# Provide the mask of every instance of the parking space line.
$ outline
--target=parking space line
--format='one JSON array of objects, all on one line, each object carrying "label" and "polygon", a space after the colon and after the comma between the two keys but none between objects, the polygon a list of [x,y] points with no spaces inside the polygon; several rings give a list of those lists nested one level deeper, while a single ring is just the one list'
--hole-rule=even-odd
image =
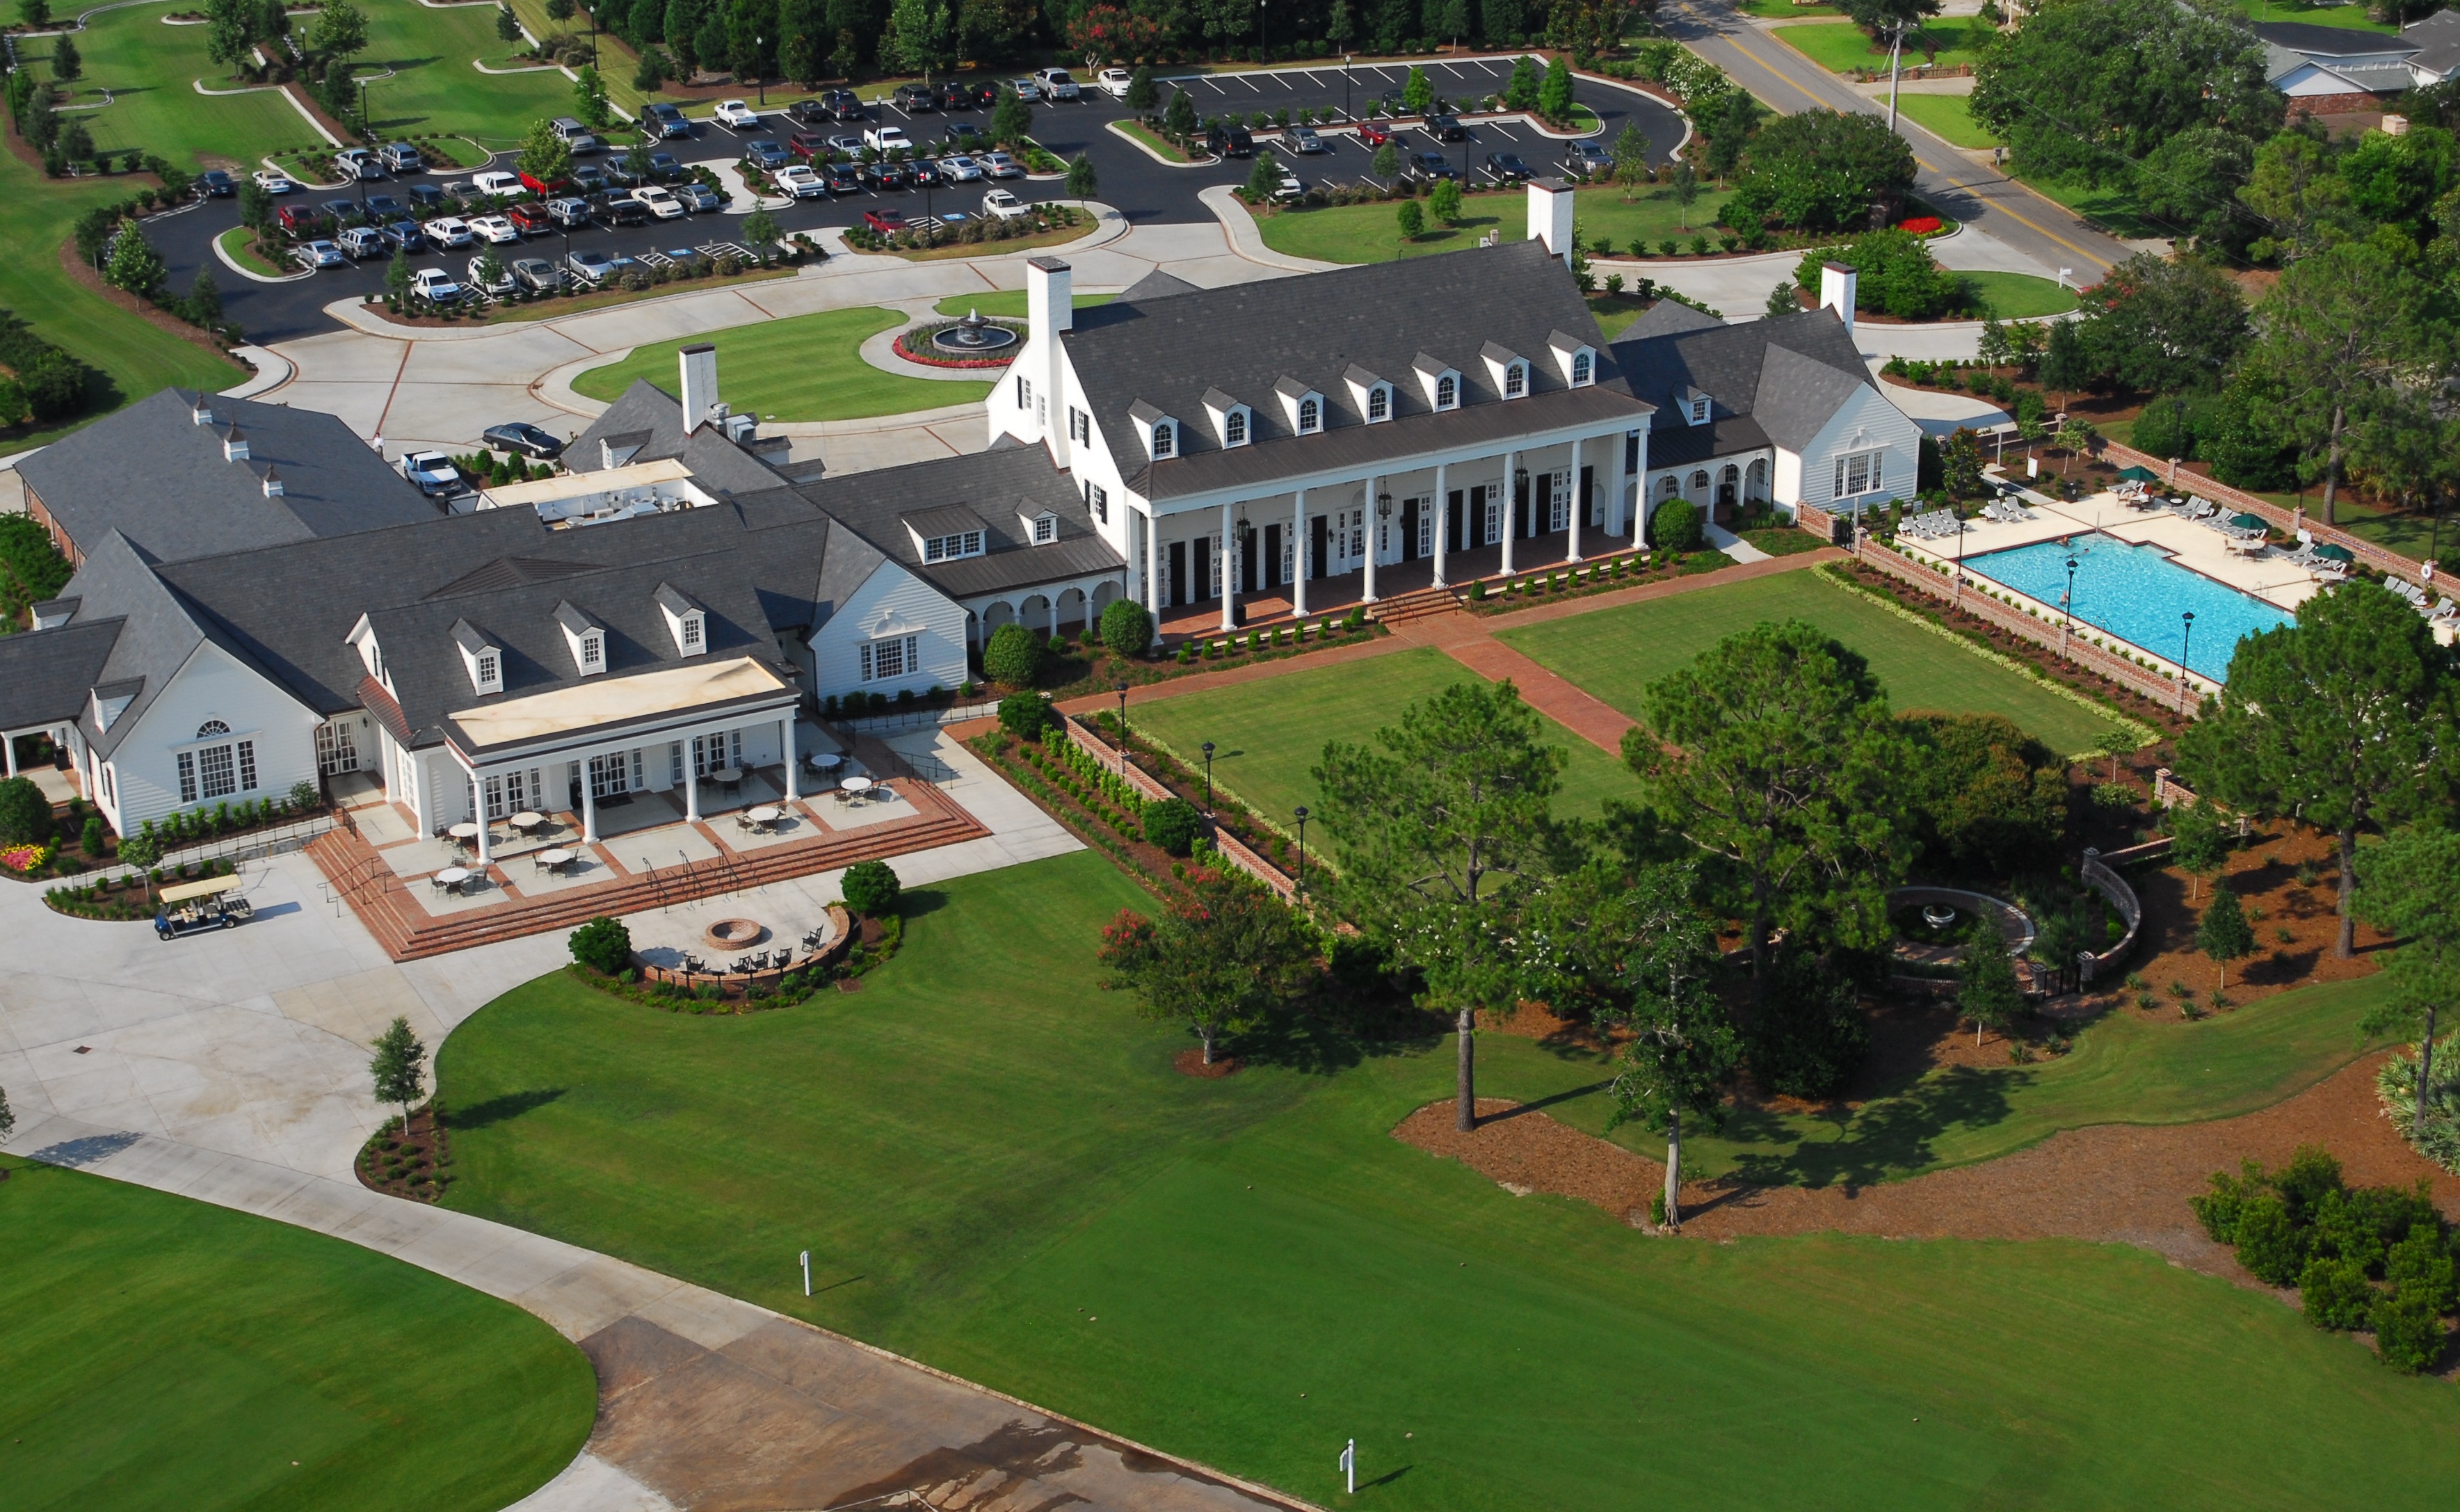
[{"label": "parking space line", "polygon": [[1234,75],[1255,92],[1261,94],[1261,86],[1257,85],[1251,76],[1242,75]]},{"label": "parking space line", "polygon": [[1215,89],[1217,93],[1226,95],[1226,91],[1216,80],[1209,76],[1200,76],[1200,81]]},{"label": "parking space line", "polygon": [[1517,136],[1507,127],[1498,122],[1491,121],[1483,124],[1480,130],[1493,130],[1503,136],[1507,140],[1517,141]]}]

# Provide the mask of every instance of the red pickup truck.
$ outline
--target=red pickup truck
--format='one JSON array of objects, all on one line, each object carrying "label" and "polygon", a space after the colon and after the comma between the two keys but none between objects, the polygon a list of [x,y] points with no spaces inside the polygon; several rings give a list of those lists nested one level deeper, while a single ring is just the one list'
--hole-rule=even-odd
[{"label": "red pickup truck", "polygon": [[532,194],[543,199],[562,191],[570,180],[560,179],[551,182],[543,181],[524,171],[519,174],[520,182],[523,188]]},{"label": "red pickup truck", "polygon": [[526,201],[510,205],[504,213],[525,236],[541,235],[556,229],[556,224],[541,202]]}]

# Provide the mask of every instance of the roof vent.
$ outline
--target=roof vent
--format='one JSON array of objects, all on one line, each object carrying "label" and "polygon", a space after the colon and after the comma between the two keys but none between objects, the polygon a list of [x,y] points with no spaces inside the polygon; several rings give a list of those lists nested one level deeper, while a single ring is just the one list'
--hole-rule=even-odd
[{"label": "roof vent", "polygon": [[226,460],[241,461],[248,459],[250,456],[249,444],[244,433],[235,424],[223,436],[223,444]]},{"label": "roof vent", "polygon": [[272,498],[285,496],[286,488],[277,470],[269,465],[263,478],[263,487],[265,497]]},{"label": "roof vent", "polygon": [[201,397],[192,406],[192,423],[201,427],[216,424],[216,417],[212,409]]},{"label": "roof vent", "polygon": [[724,415],[722,421],[724,432],[729,439],[739,445],[749,445],[755,437],[757,418],[754,415]]}]

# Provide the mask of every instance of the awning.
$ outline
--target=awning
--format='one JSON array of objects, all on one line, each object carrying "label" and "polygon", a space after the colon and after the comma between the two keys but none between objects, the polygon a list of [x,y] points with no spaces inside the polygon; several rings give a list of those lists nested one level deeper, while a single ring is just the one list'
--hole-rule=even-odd
[{"label": "awning", "polygon": [[2131,465],[2120,472],[2118,476],[2123,479],[2151,482],[2159,481],[2159,475],[2149,469],[2138,465]]},{"label": "awning", "polygon": [[2343,562],[2354,562],[2355,558],[2353,552],[2337,544],[2328,543],[2315,547],[2315,555],[2324,559]]},{"label": "awning", "polygon": [[157,895],[164,905],[173,905],[196,901],[242,889],[243,878],[234,875],[209,879],[163,887]]}]

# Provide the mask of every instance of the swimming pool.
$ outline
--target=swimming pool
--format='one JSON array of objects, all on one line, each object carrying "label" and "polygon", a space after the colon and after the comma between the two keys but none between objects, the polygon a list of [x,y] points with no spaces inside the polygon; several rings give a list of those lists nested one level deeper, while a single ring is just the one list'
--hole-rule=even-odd
[{"label": "swimming pool", "polygon": [[2152,545],[2132,544],[2106,535],[2087,533],[2065,546],[2050,541],[1965,559],[1966,571],[1995,581],[2054,608],[2067,586],[2067,561],[2075,560],[2072,617],[2174,662],[2180,656],[2184,611],[2195,614],[2187,647],[2190,670],[2216,681],[2224,680],[2235,647],[2243,636],[2288,623],[2294,616],[2276,606],[2176,564],[2166,552]]}]

